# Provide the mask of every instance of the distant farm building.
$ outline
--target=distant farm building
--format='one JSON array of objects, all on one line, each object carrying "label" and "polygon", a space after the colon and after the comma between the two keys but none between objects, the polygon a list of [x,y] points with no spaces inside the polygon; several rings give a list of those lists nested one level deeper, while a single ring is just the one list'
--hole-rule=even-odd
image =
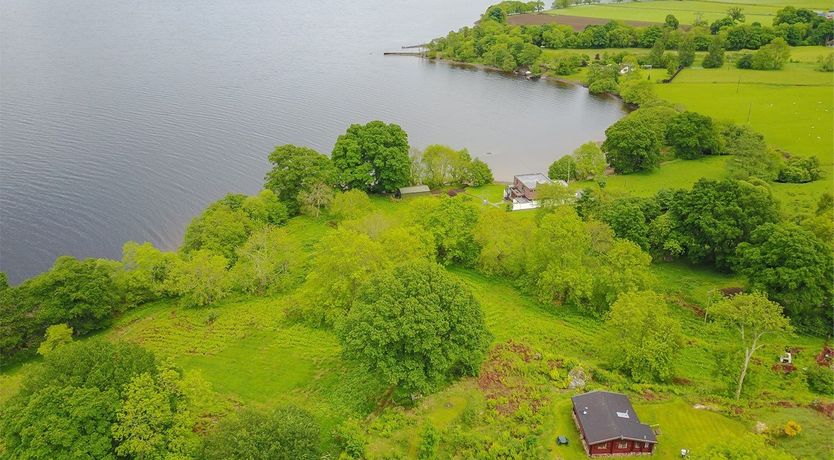
[{"label": "distant farm building", "polygon": [[622,394],[603,391],[593,391],[572,398],[573,406],[573,417],[578,427],[585,451],[590,456],[625,455],[652,454],[658,439],[650,426],[641,423],[628,398]]},{"label": "distant farm building", "polygon": [[429,187],[425,185],[415,185],[417,186],[403,187],[399,188],[395,193],[395,198],[400,198],[404,196],[416,196],[421,195],[430,194],[431,192]]}]

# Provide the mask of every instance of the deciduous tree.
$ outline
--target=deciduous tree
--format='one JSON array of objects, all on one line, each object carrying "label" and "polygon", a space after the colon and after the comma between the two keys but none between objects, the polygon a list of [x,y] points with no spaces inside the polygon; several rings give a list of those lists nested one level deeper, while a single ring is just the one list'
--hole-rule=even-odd
[{"label": "deciduous tree", "polygon": [[72,342],[73,330],[66,324],[59,324],[57,325],[49,326],[46,330],[45,338],[38,348],[38,354],[44,356],[50,353],[57,348],[61,347]]},{"label": "deciduous tree", "polygon": [[768,223],[760,226],[751,233],[750,241],[738,245],[734,267],[740,273],[746,276],[753,287],[766,292],[770,298],[783,305],[787,314],[796,323],[806,326],[816,324],[821,330],[826,330],[831,321],[832,296],[834,296],[831,276],[834,271],[834,257],[829,249],[811,233],[795,224],[784,222],[778,224]]},{"label": "deciduous tree", "polygon": [[708,261],[723,269],[727,269],[739,243],[748,241],[753,230],[761,224],[779,222],[778,203],[772,196],[767,186],[755,185],[743,181],[725,180],[716,181],[701,179],[693,187],[691,191],[678,191],[669,204],[669,211],[673,225],[673,231],[679,235],[686,254],[693,262]]},{"label": "deciduous tree", "polygon": [[300,255],[296,243],[284,228],[266,227],[255,232],[238,251],[238,261],[231,271],[231,275],[237,287],[243,291],[261,294],[271,291],[280,291],[287,287],[291,284],[293,274],[300,264]]},{"label": "deciduous tree", "polygon": [[687,111],[676,116],[668,125],[666,136],[667,144],[672,147],[679,158],[690,159],[698,158],[704,155],[720,154],[720,140],[716,129],[711,118],[694,112]]},{"label": "deciduous tree", "polygon": [[625,372],[637,382],[658,381],[668,381],[673,375],[675,360],[682,343],[681,325],[669,315],[667,305],[663,297],[651,291],[631,291],[620,294],[606,316],[604,342],[609,358],[610,365]]},{"label": "deciduous tree", "polygon": [[736,400],[740,398],[745,378],[753,355],[764,346],[762,339],[765,335],[782,332],[790,332],[792,328],[789,319],[783,316],[781,305],[771,301],[763,294],[755,292],[748,294],[739,294],[715,303],[709,310],[710,315],[718,322],[728,329],[737,333],[738,344],[744,351],[743,361],[739,366],[739,373],[735,395]]},{"label": "deciduous tree", "polygon": [[400,187],[408,185],[410,176],[409,148],[407,134],[397,124],[387,124],[381,121],[373,121],[364,125],[355,124],[350,126],[345,134],[339,136],[332,152],[332,161],[339,173],[339,182],[344,187],[361,189],[372,192],[391,192]]},{"label": "deciduous tree", "polygon": [[206,250],[198,250],[191,253],[185,258],[179,260],[173,267],[170,285],[171,290],[179,294],[184,305],[189,306],[205,306],[220,300],[229,294],[231,285],[227,270],[228,262],[225,257]]},{"label": "deciduous tree", "polygon": [[654,135],[653,126],[649,121],[641,117],[629,116],[620,120],[606,130],[606,138],[602,147],[609,163],[617,172],[625,174],[656,168],[659,164],[661,144],[660,140]]},{"label": "deciduous tree", "polygon": [[23,284],[27,299],[36,305],[37,318],[43,324],[67,323],[77,334],[82,335],[108,326],[112,319],[118,299],[118,292],[109,270],[96,259],[79,260],[69,256],[62,256],[57,259],[50,270],[29,280]]},{"label": "deciduous tree", "polygon": [[397,389],[409,394],[430,392],[451,379],[466,375],[476,375],[486,354],[492,337],[487,330],[479,303],[467,288],[450,277],[441,266],[426,262],[415,262],[381,273],[364,290],[344,326],[339,332],[345,356],[361,364],[370,371],[379,374],[392,390]]},{"label": "deciduous tree", "polygon": [[301,208],[301,204],[298,200],[299,192],[320,183],[334,186],[336,178],[336,171],[331,161],[328,157],[309,148],[290,145],[277,146],[269,156],[269,160],[273,167],[267,174],[265,180],[265,188],[272,190],[287,207],[291,214],[297,214]]},{"label": "deciduous tree", "polygon": [[235,458],[240,459],[265,460],[314,460],[320,458],[319,439],[320,429],[316,420],[309,412],[294,406],[286,406],[267,413],[258,412],[250,409],[229,417],[221,422],[216,431],[208,437],[205,452],[206,458],[221,460]]}]

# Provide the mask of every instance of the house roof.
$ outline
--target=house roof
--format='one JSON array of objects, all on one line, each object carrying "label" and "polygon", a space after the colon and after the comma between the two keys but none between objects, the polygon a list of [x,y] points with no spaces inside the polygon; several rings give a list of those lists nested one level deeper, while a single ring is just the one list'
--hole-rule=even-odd
[{"label": "house roof", "polygon": [[429,187],[425,185],[417,185],[415,186],[407,187],[403,187],[399,188],[400,193],[404,195],[406,194],[425,193],[430,193]]},{"label": "house roof", "polygon": [[533,173],[529,174],[518,175],[514,177],[522,183],[525,187],[531,190],[535,190],[538,183],[543,183],[548,184],[552,182],[548,177],[541,173]]},{"label": "house roof", "polygon": [[625,395],[603,391],[593,391],[572,398],[575,413],[584,433],[586,442],[591,445],[614,440],[630,440],[653,443],[657,443],[656,435],[649,426],[641,423],[629,400]]}]

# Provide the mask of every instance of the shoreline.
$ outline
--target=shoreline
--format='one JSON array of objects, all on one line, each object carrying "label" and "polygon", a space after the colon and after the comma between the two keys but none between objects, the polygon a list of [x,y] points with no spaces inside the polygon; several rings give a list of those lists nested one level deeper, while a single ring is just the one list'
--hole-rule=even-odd
[{"label": "shoreline", "polygon": [[[431,58],[419,56],[411,55],[412,56],[427,60],[433,63],[440,63],[452,66],[456,66],[472,68],[485,71],[500,73],[530,80],[544,80],[556,83],[581,87],[586,89],[589,87],[580,81],[545,75],[535,76],[522,74],[518,70],[508,72],[496,67],[484,64],[450,60],[439,57]],[[636,110],[635,108],[623,100],[620,95],[609,92],[605,92],[597,95],[603,95],[617,99],[622,104],[630,111]],[[384,55],[395,55],[392,53],[384,53]],[[403,56],[401,53],[396,55]]]}]

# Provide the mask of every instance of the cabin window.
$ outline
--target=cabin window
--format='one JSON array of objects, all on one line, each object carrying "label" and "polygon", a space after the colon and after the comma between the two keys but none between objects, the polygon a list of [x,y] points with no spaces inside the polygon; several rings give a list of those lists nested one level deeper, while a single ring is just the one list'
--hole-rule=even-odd
[{"label": "cabin window", "polygon": [[608,444],[606,443],[602,443],[604,444],[598,444],[597,447],[599,449],[606,449],[608,448]]},{"label": "cabin window", "polygon": [[626,442],[619,442],[617,446],[620,449],[624,449],[628,448],[628,443]]}]

